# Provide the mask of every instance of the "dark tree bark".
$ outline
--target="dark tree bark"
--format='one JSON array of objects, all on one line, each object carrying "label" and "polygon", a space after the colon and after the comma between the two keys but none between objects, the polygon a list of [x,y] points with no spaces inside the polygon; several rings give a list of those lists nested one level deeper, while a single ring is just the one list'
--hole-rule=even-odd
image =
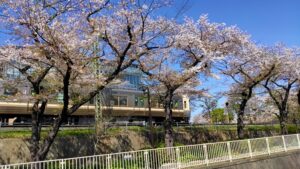
[{"label": "dark tree bark", "polygon": [[[31,143],[30,147],[31,157],[33,161],[38,161],[45,160],[49,150],[55,139],[60,127],[64,121],[66,121],[68,116],[75,112],[78,108],[92,99],[106,86],[100,86],[94,91],[90,93],[85,97],[78,103],[73,105],[69,109],[69,92],[70,80],[72,72],[71,63],[69,63],[68,68],[63,78],[63,92],[64,96],[63,101],[63,106],[62,110],[57,114],[59,114],[56,118],[53,124],[51,129],[44,140],[41,143],[41,132],[43,117],[47,103],[48,99],[37,99],[34,103],[32,109],[32,130]],[[40,85],[43,80],[49,71],[53,66],[46,67],[37,77],[38,78],[34,78],[29,74],[27,74],[27,70],[29,70],[31,66],[27,66],[24,68],[19,70],[28,80],[32,85],[35,94],[39,95],[41,93],[40,89],[41,85]],[[122,56],[120,56],[120,59],[116,68],[105,81],[107,84],[117,77],[119,73],[131,65],[133,61],[125,62],[123,61],[126,53]]]},{"label": "dark tree bark", "polygon": [[46,157],[50,148],[54,141],[57,134],[62,123],[67,120],[68,115],[69,97],[69,84],[71,76],[72,71],[71,64],[69,63],[65,74],[63,80],[63,107],[61,112],[54,122],[54,123],[51,130],[49,132],[43,143],[39,148],[37,152],[33,158],[34,161],[37,161],[44,160]]},{"label": "dark tree bark", "polygon": [[244,129],[245,125],[244,122],[244,118],[245,110],[247,103],[252,96],[253,87],[249,87],[247,93],[245,90],[242,94],[242,100],[240,105],[239,108],[238,112],[237,127],[238,138],[241,139],[245,138],[244,137]]},{"label": "dark tree bark", "polygon": [[[281,134],[283,135],[288,134],[287,126],[286,126],[288,119],[288,106],[287,108],[290,91],[293,85],[297,80],[298,79],[293,80],[289,80],[286,86],[279,84],[275,81],[272,81],[271,78],[268,78],[265,83],[264,86],[267,90],[270,96],[274,102],[278,109],[279,113],[280,114],[275,114],[277,117],[280,123]],[[282,93],[278,93],[279,96],[277,96],[273,93],[277,91],[275,89],[274,91],[269,87],[270,81],[275,85],[281,89]]]},{"label": "dark tree bark", "polygon": [[127,30],[128,36],[130,40],[123,50],[118,50],[114,48],[109,39],[109,38],[102,39],[109,44],[112,49],[115,49],[116,57],[118,58],[117,64],[114,70],[108,76],[105,81],[104,85],[99,86],[97,89],[91,92],[85,97],[83,97],[77,104],[73,104],[70,108],[69,105],[69,92],[70,82],[71,76],[73,72],[72,67],[73,63],[71,59],[67,55],[61,58],[65,60],[67,68],[63,75],[63,107],[56,118],[53,124],[51,129],[45,139],[44,139],[42,144],[37,144],[37,142],[33,143],[34,150],[32,159],[35,161],[40,161],[45,159],[48,153],[50,148],[54,141],[56,137],[60,127],[64,121],[66,121],[68,116],[72,115],[76,111],[83,105],[95,97],[100,91],[104,89],[107,84],[108,84],[118,76],[120,72],[131,66],[135,59],[131,59],[127,61],[125,61],[126,56],[128,51],[132,45],[132,34],[130,25],[128,25]]},{"label": "dark tree bark", "polygon": [[166,147],[170,147],[174,146],[174,134],[172,124],[173,124],[172,113],[172,103],[173,93],[174,91],[170,89],[169,88],[165,96],[164,101],[164,109],[166,117],[164,124],[165,132],[165,141]]},{"label": "dark tree bark", "polygon": [[300,105],[300,87],[298,90],[297,96],[297,100],[299,107]]},{"label": "dark tree bark", "polygon": [[245,126],[244,121],[245,109],[247,105],[247,103],[250,99],[252,96],[254,88],[261,82],[267,78],[271,75],[275,67],[275,65],[271,65],[270,69],[263,73],[257,75],[253,77],[244,70],[242,66],[241,65],[238,69],[239,74],[245,78],[246,78],[246,82],[244,79],[243,81],[236,79],[235,75],[229,74],[225,74],[229,76],[233,79],[233,80],[243,88],[242,92],[238,94],[241,96],[241,103],[239,104],[239,108],[237,114],[238,114],[237,125],[237,131],[239,140],[244,138],[244,128]]},{"label": "dark tree bark", "polygon": [[[31,116],[32,120],[32,124],[31,143],[29,148],[30,150],[31,158],[34,160],[38,159],[36,155],[40,149],[41,131],[43,119],[43,117],[48,100],[44,98],[39,98],[35,100],[33,104]],[[44,79],[52,67],[51,65],[46,67],[38,74],[34,77],[26,72],[32,67],[30,66],[25,66],[22,68],[17,67],[13,65],[11,65],[18,69],[22,75],[24,75],[29,82],[31,83],[34,93],[37,95],[41,94],[41,83]]]},{"label": "dark tree bark", "polygon": [[[95,97],[99,92],[105,88],[104,84],[100,86],[95,90],[90,93],[85,97],[81,99],[79,103],[72,105],[69,109],[69,99],[70,101],[69,94],[70,80],[72,72],[72,61],[68,59],[67,68],[67,69],[63,78],[63,107],[61,111],[55,120],[52,126],[52,128],[49,132],[47,136],[44,140],[43,143],[38,146],[35,145],[35,149],[39,149],[38,150],[33,158],[34,161],[40,161],[45,159],[51,146],[53,143],[56,137],[60,127],[64,121],[66,121],[68,116],[73,114],[76,111],[83,105]],[[124,52],[120,58],[118,65],[115,70],[111,73],[105,81],[105,84],[108,84],[117,77],[120,72],[127,68],[132,64],[133,60],[131,60],[128,62],[124,62],[125,57],[127,52]],[[125,50],[128,51],[127,47]],[[130,46],[131,42],[128,45]]]},{"label": "dark tree bark", "polygon": [[283,110],[280,110],[279,117],[278,116],[280,123],[281,134],[284,135],[288,134],[287,126],[285,125],[287,125],[288,115],[287,111]]},{"label": "dark tree bark", "polygon": [[[32,128],[31,143],[30,147],[31,159],[36,159],[36,155],[39,149],[39,145],[41,137],[41,133],[42,123],[43,122],[42,118],[47,104],[47,100],[42,100],[44,101],[37,100],[34,104],[32,110],[32,116],[31,114],[32,120]],[[41,105],[40,107],[38,106],[41,101]]]},{"label": "dark tree bark", "polygon": [[283,135],[288,134],[287,126],[285,125],[287,125],[288,117],[288,111],[287,109],[289,94],[293,83],[292,83],[290,84],[289,84],[287,88],[285,90],[285,95],[283,100],[282,100],[279,112],[280,117],[279,121],[280,119],[281,134]]}]

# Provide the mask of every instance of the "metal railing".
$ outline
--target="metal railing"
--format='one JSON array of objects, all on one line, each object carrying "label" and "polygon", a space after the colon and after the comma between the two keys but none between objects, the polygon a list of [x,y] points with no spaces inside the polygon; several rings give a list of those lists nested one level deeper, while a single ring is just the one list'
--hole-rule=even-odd
[{"label": "metal railing", "polygon": [[1,165],[0,169],[173,169],[188,168],[194,166],[203,166],[223,162],[229,162],[243,158],[250,158],[261,155],[268,155],[280,152],[284,152],[295,149],[300,149],[299,134],[292,134],[294,135],[289,135],[268,137],[221,142],[203,144],[183,146],[135,151],[100,155],[63,159],[14,164],[6,165]]},{"label": "metal railing", "polygon": [[[177,127],[204,127],[202,128],[209,127],[215,127],[216,129],[219,127],[223,127],[230,126],[235,127],[238,125],[235,123],[221,124],[217,124],[199,123],[199,124],[183,122],[173,122],[172,126]],[[110,126],[116,127],[137,126],[141,127],[145,126],[149,126],[149,122],[143,121],[135,121],[131,122],[127,121],[119,121],[115,122],[104,122],[104,125],[108,127],[112,127]],[[30,121],[20,122],[13,122],[12,124],[8,124],[8,122],[1,122],[0,120],[0,127],[16,128],[21,127],[31,127],[32,125]],[[94,121],[90,122],[90,121],[86,122],[76,123],[71,122],[67,122],[62,124],[62,127],[86,127],[91,128],[95,126]],[[255,123],[251,124],[245,123],[248,126],[272,126],[281,125],[278,123]],[[155,126],[163,126],[164,122],[153,122],[154,127]],[[46,127],[48,126],[52,126],[52,122],[43,122],[42,125]],[[300,124],[289,123],[286,125],[295,125],[293,126],[300,125]]]}]

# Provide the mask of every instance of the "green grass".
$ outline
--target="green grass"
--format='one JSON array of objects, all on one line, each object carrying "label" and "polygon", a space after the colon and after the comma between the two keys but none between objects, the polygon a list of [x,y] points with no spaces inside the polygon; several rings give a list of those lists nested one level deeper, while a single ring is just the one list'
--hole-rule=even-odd
[{"label": "green grass", "polygon": [[92,129],[79,129],[75,130],[73,129],[71,130],[63,130],[59,131],[58,135],[59,137],[70,136],[74,136],[89,135],[93,134],[96,132]]},{"label": "green grass", "polygon": [[[30,138],[31,136],[31,131],[29,130],[8,130],[4,131],[1,131],[0,134],[0,138]],[[90,129],[75,129],[77,130],[71,129],[67,129],[63,130],[60,130],[58,133],[58,137],[73,136],[89,135],[94,134],[94,130]],[[49,130],[45,129],[47,130],[43,130],[41,136],[44,137],[46,136]]]},{"label": "green grass", "polygon": [[31,134],[31,131],[17,130],[13,130],[15,131],[1,131],[0,133],[0,137],[1,139],[6,138],[29,138]]},{"label": "green grass", "polygon": [[[236,125],[207,125],[205,126],[186,126],[174,127],[173,129],[175,133],[178,132],[207,132],[216,131],[221,132],[236,131]],[[111,127],[106,129],[106,135],[116,135],[128,131],[136,132],[142,134],[146,133],[150,131],[149,127],[131,126],[126,127]],[[13,130],[5,130],[0,132],[0,138],[30,138],[31,134],[31,129],[15,129]],[[278,123],[274,125],[245,125],[245,131],[250,131],[255,132],[260,131],[273,132],[280,133],[280,127]],[[64,129],[59,131],[58,137],[73,136],[90,135],[94,134],[94,129]],[[299,132],[296,126],[290,123],[287,127],[290,134]],[[153,128],[153,133],[163,133],[163,126],[157,126]],[[45,128],[42,132],[42,137],[45,137],[50,128]]]}]

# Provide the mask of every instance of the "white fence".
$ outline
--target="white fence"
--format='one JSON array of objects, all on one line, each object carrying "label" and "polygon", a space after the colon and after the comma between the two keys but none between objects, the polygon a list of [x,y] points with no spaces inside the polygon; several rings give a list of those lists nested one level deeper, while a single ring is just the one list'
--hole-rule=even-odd
[{"label": "white fence", "polygon": [[0,169],[174,169],[187,168],[194,166],[209,165],[213,163],[223,162],[227,161],[230,162],[237,159],[244,158],[251,158],[255,156],[272,154],[277,152],[288,151],[294,149],[300,149],[299,134],[294,134],[292,135],[277,136],[269,137],[222,142],[183,146],[135,151],[110,154],[90,156],[74,158],[44,161],[6,165],[1,165]]}]

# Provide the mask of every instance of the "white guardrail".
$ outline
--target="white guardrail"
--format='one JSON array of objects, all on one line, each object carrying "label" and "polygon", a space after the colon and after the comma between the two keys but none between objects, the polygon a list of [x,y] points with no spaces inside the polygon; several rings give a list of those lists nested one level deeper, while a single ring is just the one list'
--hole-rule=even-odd
[{"label": "white guardrail", "polygon": [[227,161],[230,162],[237,159],[246,158],[250,158],[261,155],[269,155],[278,152],[282,152],[300,148],[299,134],[292,134],[294,135],[289,135],[268,137],[221,142],[193,145],[164,148],[152,149],[136,151],[100,155],[63,159],[42,161],[7,165],[1,165],[0,169],[173,169],[188,168],[194,166],[203,166]]}]

